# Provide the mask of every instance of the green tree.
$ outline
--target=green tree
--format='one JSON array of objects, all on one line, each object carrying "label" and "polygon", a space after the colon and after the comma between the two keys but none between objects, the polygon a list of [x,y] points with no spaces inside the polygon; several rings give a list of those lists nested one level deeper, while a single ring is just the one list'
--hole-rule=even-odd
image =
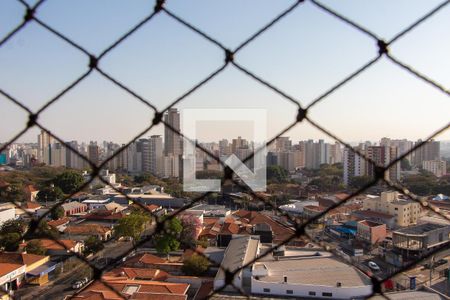
[{"label": "green tree", "polygon": [[48,186],[39,191],[37,195],[36,200],[39,202],[44,203],[48,201],[53,202],[55,202],[63,198],[64,195],[62,191],[59,187],[55,186],[56,187]]},{"label": "green tree", "polygon": [[403,179],[403,184],[413,193],[417,195],[424,196],[430,195],[435,191],[438,186],[438,182],[436,177],[431,173],[424,170],[421,170],[420,174],[408,176]]},{"label": "green tree", "polygon": [[342,178],[343,176],[343,168],[342,164],[338,163],[330,165],[331,164],[324,164],[320,165],[320,168],[318,172],[318,175],[322,177],[323,176],[336,176]]},{"label": "green tree", "polygon": [[27,226],[25,222],[21,220],[8,220],[3,223],[0,229],[0,235],[4,235],[10,233],[19,233],[17,234],[22,235],[25,233]]},{"label": "green tree", "polygon": [[7,184],[4,186],[0,188],[0,198],[2,202],[21,202],[25,200],[26,198],[25,191],[23,186],[24,185],[18,182],[17,183]]},{"label": "green tree", "polygon": [[51,211],[50,216],[53,220],[57,220],[63,218],[65,216],[65,212],[63,208],[60,206],[59,205],[56,209]]},{"label": "green tree", "polygon": [[21,240],[21,235],[18,233],[13,233],[15,232],[11,233],[7,233],[3,235],[0,236],[0,248],[4,250],[5,251],[17,251],[19,245]]},{"label": "green tree", "polygon": [[207,258],[201,255],[195,254],[193,254],[193,255],[183,261],[182,271],[183,271],[185,275],[192,276],[200,276],[204,274],[208,269],[210,265],[210,263]]},{"label": "green tree", "polygon": [[25,251],[30,254],[43,255],[47,254],[46,253],[46,249],[42,246],[42,244],[40,240],[32,240],[28,242],[25,248]]},{"label": "green tree", "polygon": [[282,183],[287,181],[288,179],[288,173],[285,169],[280,166],[277,165],[267,166],[267,180],[278,183]]},{"label": "green tree", "polygon": [[97,239],[99,238],[95,236],[91,236],[86,240],[85,241],[85,245],[84,254],[87,255],[91,254],[92,253],[96,253],[101,250],[104,249],[104,245],[100,239]]},{"label": "green tree", "polygon": [[201,237],[200,239],[196,241],[197,245],[202,247],[203,248],[207,249],[206,248],[208,247],[209,243],[207,238],[205,237]]},{"label": "green tree", "polygon": [[75,192],[81,187],[84,182],[84,179],[82,175],[78,172],[70,170],[71,171],[66,171],[56,176],[53,181],[55,185],[56,186],[60,188],[63,192],[67,194],[71,194]]},{"label": "green tree", "polygon": [[154,241],[155,247],[158,253],[168,255],[168,252],[178,250],[180,246],[180,240],[179,242],[180,234],[183,229],[182,225],[179,219],[175,218],[171,218],[164,221],[164,231],[155,235],[154,236]]},{"label": "green tree", "polygon": [[43,238],[58,239],[60,236],[58,230],[48,225],[47,221],[43,220],[41,220],[37,226],[37,228],[30,234],[32,238],[36,239]]},{"label": "green tree", "polygon": [[134,245],[138,240],[146,228],[146,224],[150,221],[150,217],[139,209],[134,209],[132,213],[126,216],[119,220],[118,225],[114,229],[116,237],[132,237]]},{"label": "green tree", "polygon": [[349,185],[351,188],[358,189],[366,185],[373,180],[373,178],[369,176],[354,176],[356,177],[352,177],[349,182]]},{"label": "green tree", "polygon": [[400,164],[401,170],[405,170],[408,171],[412,169],[411,165],[408,159],[404,158],[400,161]]}]

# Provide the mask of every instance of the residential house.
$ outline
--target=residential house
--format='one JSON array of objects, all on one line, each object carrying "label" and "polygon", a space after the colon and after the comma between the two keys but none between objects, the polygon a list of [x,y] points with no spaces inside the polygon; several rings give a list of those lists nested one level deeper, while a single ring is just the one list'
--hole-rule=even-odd
[{"label": "residential house", "polygon": [[81,225],[70,225],[66,228],[64,232],[64,236],[69,239],[78,240],[85,240],[92,236],[96,236],[99,240],[104,241],[109,240],[112,236],[112,230],[111,228],[96,224],[88,224],[84,225],[80,224]]},{"label": "residential house", "polygon": [[60,232],[64,232],[65,228],[66,229],[70,222],[70,219],[66,217],[63,218],[55,220],[48,221],[47,224],[52,227],[56,229]]},{"label": "residential house", "polygon": [[87,206],[86,204],[75,201],[70,202],[66,203],[65,203],[61,205],[64,211],[64,216],[68,216],[77,215],[84,213],[87,211]]},{"label": "residential house", "polygon": [[168,260],[149,253],[141,253],[134,256],[135,257],[128,258],[124,264],[124,266],[128,267],[139,268],[144,268],[159,269],[172,274],[182,274],[181,269],[183,265],[181,260],[181,256],[179,261]]},{"label": "residential house", "polygon": [[[50,239],[39,239],[41,245],[46,251],[46,255],[53,256],[58,256],[71,255],[74,253],[82,254],[84,247],[84,243],[79,241],[72,240],[66,239],[58,239],[58,242]],[[20,244],[19,250],[23,249],[30,241]],[[30,240],[33,241],[35,240]]]},{"label": "residential house", "polygon": [[35,202],[36,200],[37,195],[39,191],[39,190],[36,189],[35,186],[31,185],[26,185],[24,189],[26,198],[27,201],[31,202]]},{"label": "residential house", "polygon": [[[48,274],[54,270],[56,264],[49,261],[49,256],[45,256],[23,253],[0,253],[0,271],[4,268],[7,270],[17,270],[16,277],[13,281],[9,280],[5,281],[8,283],[7,290],[15,287],[18,288],[22,279],[26,279],[27,283],[31,284],[35,284],[42,285],[48,282]],[[20,266],[24,266],[25,270],[25,276],[18,275],[21,273]]]},{"label": "residential house", "polygon": [[187,300],[187,293],[190,285],[185,283],[173,283],[156,281],[142,280],[134,280],[118,278],[106,278],[101,281],[96,280],[71,299],[80,300],[89,300],[93,299],[106,300],[132,299],[163,300]]}]

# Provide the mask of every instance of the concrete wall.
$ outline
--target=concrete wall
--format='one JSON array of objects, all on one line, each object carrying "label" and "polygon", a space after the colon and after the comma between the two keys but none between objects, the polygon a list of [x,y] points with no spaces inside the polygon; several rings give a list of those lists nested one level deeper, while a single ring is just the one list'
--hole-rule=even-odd
[{"label": "concrete wall", "polygon": [[[334,287],[314,285],[298,284],[280,283],[266,282],[252,278],[251,289],[252,294],[270,295],[274,295],[294,297],[316,298],[343,299],[350,299],[360,297],[362,298],[372,293],[372,286],[350,287]],[[321,293],[332,293],[332,296],[325,296]],[[292,294],[287,293],[288,289],[292,291]],[[310,292],[315,292],[315,296],[308,293]],[[270,289],[265,292],[264,289]]]},{"label": "concrete wall", "polygon": [[7,209],[0,211],[0,226],[5,222],[9,220],[15,219],[15,208],[9,208],[11,209]]}]

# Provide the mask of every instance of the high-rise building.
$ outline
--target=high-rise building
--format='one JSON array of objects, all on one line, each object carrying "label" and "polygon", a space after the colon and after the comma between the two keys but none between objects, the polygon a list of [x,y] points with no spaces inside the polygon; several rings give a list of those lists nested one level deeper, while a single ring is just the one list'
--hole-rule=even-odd
[{"label": "high-rise building", "polygon": [[229,156],[231,153],[231,148],[228,140],[227,139],[223,139],[219,141],[219,154],[221,157],[225,156]]},{"label": "high-rise building", "polygon": [[316,158],[315,160],[316,154],[315,149],[314,142],[313,140],[309,140],[304,142],[305,156],[305,168],[310,169],[317,169],[318,167],[316,164]]},{"label": "high-rise building", "polygon": [[292,146],[292,142],[289,137],[283,136],[279,136],[281,137],[276,138],[275,143],[275,150],[279,152],[290,151]]},{"label": "high-rise building", "polygon": [[[366,152],[366,156],[370,159],[378,166],[386,167],[393,161],[397,158],[398,154],[397,155],[398,147],[376,146],[368,146]],[[398,181],[400,178],[400,163],[396,163],[388,169],[385,173],[385,178],[390,180],[394,182]],[[375,172],[374,165],[370,163],[367,163],[367,176],[375,176]]]},{"label": "high-rise building", "polygon": [[55,140],[49,133],[43,130],[41,130],[41,132],[38,136],[38,158],[37,156],[38,161],[47,165],[51,165],[52,160],[51,153],[52,144],[54,144]]},{"label": "high-rise building", "polygon": [[164,116],[164,121],[172,127],[172,129],[166,126],[165,125],[164,138],[164,155],[167,156],[172,155],[177,156],[182,154],[182,148],[181,146],[182,140],[179,134],[172,130],[180,131],[180,114],[176,108],[170,108]]},{"label": "high-rise building", "polygon": [[51,160],[50,165],[53,166],[57,167],[66,166],[66,149],[63,144],[57,142],[53,144],[52,143],[51,152]]},{"label": "high-rise building", "polygon": [[88,146],[88,158],[90,161],[96,165],[98,165],[100,160],[99,157],[100,151],[99,153],[99,148],[96,142],[91,141],[89,145]]},{"label": "high-rise building", "polygon": [[163,157],[163,144],[162,137],[159,135],[152,135],[149,140],[150,152],[150,172],[155,175],[158,176],[162,176],[164,172],[163,167],[164,162]]},{"label": "high-rise building", "polygon": [[[343,180],[346,187],[350,182],[351,178],[356,177],[362,176],[366,175],[366,161],[363,157],[359,155],[354,151],[350,150],[352,149],[345,148],[343,152]],[[361,152],[364,150],[358,146],[354,149]]]},{"label": "high-rise building", "polygon": [[342,149],[340,143],[336,142],[335,144],[327,144],[327,149],[328,147],[327,153],[328,157],[327,159],[327,163],[330,164],[341,163],[342,161]]},{"label": "high-rise building", "polygon": [[[438,160],[440,160],[440,143],[441,142],[432,140],[427,142],[413,152],[413,160],[412,164],[416,166],[422,166],[423,161]],[[419,140],[415,143],[415,146],[421,143],[423,141]]]},{"label": "high-rise building", "polygon": [[175,177],[175,178],[179,177],[180,171],[180,156],[169,155],[164,157],[164,177]]},{"label": "high-rise building", "polygon": [[249,145],[247,140],[242,138],[240,136],[236,139],[233,139],[232,141],[231,148],[231,152],[235,154],[236,154],[238,149],[247,149]]},{"label": "high-rise building", "polygon": [[[413,142],[405,139],[400,139],[402,140],[396,139],[390,139],[385,137],[380,140],[380,146],[397,147],[398,149],[398,156],[400,156],[406,153],[411,150],[414,144]],[[412,160],[412,154],[410,154],[405,157],[411,164]]]},{"label": "high-rise building", "polygon": [[445,160],[432,160],[428,161],[423,161],[423,166],[422,164],[423,169],[432,173],[437,177],[441,177],[445,175],[446,175],[447,171],[446,170],[447,165]]}]

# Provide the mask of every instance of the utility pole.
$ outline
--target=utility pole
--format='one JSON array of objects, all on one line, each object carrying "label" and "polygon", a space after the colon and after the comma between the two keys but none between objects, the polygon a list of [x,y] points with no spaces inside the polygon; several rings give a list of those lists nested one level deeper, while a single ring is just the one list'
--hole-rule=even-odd
[{"label": "utility pole", "polygon": [[431,289],[432,281],[432,277],[434,265],[434,260],[435,256],[432,256],[430,260],[430,271],[429,286]]}]

